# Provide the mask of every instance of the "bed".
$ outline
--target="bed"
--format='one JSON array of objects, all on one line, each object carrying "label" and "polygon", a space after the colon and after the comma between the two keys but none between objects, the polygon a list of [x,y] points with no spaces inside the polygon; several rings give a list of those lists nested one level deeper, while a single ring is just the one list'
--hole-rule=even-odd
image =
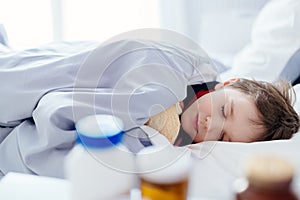
[{"label": "bed", "polygon": [[[274,154],[288,159],[296,168],[296,174],[294,182],[294,187],[297,188],[298,195],[300,195],[300,152],[299,154],[300,146],[300,130],[292,139],[287,140],[260,142],[249,143],[205,142],[188,146],[192,151],[193,156],[196,158],[196,162],[190,177],[190,188],[189,192],[191,197],[204,197],[207,199],[231,199],[233,194],[233,184],[238,178],[243,176],[243,163],[248,156],[255,154]],[[300,115],[300,84],[294,86],[297,96],[295,108]],[[0,45],[3,51],[7,51],[5,43],[1,41],[6,41],[5,37],[0,37]],[[3,175],[0,171],[0,177]]]}]

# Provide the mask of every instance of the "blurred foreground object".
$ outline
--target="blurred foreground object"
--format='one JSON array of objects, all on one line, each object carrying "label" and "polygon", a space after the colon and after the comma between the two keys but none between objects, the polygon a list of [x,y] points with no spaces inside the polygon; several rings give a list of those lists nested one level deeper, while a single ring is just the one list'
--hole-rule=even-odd
[{"label": "blurred foreground object", "polygon": [[176,147],[170,145],[162,147],[154,146],[148,147],[140,151],[137,156],[137,165],[139,172],[140,176],[142,196],[147,199],[156,200],[186,200],[188,195],[188,189],[189,177],[192,166],[191,150],[186,148]]},{"label": "blurred foreground object", "polygon": [[237,191],[236,200],[272,200],[274,199],[279,200],[296,200],[298,199],[292,190],[292,182],[294,174],[294,169],[292,165],[288,162],[280,157],[272,156],[254,156],[247,160],[246,167],[246,180],[243,181],[239,180],[236,183],[236,193]]},{"label": "blurred foreground object", "polygon": [[78,134],[78,144],[71,150],[66,159],[66,177],[71,181],[71,194],[72,200],[90,200],[101,199],[106,200],[111,199],[119,195],[128,193],[133,188],[138,186],[138,180],[135,174],[135,164],[134,155],[121,144],[122,137],[124,133],[123,129],[124,127],[123,122],[119,118],[109,115],[92,115],[83,118],[76,123],[76,130]]}]

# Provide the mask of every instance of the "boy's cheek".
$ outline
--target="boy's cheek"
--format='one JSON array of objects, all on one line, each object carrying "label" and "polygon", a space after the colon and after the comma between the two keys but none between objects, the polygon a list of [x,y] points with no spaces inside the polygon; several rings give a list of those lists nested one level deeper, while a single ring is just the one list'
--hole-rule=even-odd
[{"label": "boy's cheek", "polygon": [[184,112],[181,117],[181,125],[183,129],[187,132],[189,128],[188,123],[189,120],[191,120],[187,117],[189,117],[188,112]]},{"label": "boy's cheek", "polygon": [[204,115],[211,115],[211,112],[214,107],[216,107],[212,102],[211,98],[203,98],[198,100],[196,105],[195,108],[197,111]]}]

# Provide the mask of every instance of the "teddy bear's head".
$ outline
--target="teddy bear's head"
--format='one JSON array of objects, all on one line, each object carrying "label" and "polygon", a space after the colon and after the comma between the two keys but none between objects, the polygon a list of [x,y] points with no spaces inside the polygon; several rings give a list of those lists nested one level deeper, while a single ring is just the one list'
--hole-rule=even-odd
[{"label": "teddy bear's head", "polygon": [[171,106],[164,111],[157,114],[151,117],[150,118],[145,125],[147,125],[156,130],[166,137],[170,142],[170,143],[174,144],[177,137],[179,133],[180,127],[179,113],[180,115],[182,111],[182,110],[180,106],[180,103],[176,103]]}]

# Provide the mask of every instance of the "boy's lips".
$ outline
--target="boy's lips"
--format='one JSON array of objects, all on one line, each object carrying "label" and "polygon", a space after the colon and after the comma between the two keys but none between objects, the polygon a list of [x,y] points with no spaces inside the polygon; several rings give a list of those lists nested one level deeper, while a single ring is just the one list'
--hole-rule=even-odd
[{"label": "boy's lips", "polygon": [[198,113],[195,118],[194,122],[193,126],[194,124],[194,128],[196,132],[197,134],[198,132]]}]

